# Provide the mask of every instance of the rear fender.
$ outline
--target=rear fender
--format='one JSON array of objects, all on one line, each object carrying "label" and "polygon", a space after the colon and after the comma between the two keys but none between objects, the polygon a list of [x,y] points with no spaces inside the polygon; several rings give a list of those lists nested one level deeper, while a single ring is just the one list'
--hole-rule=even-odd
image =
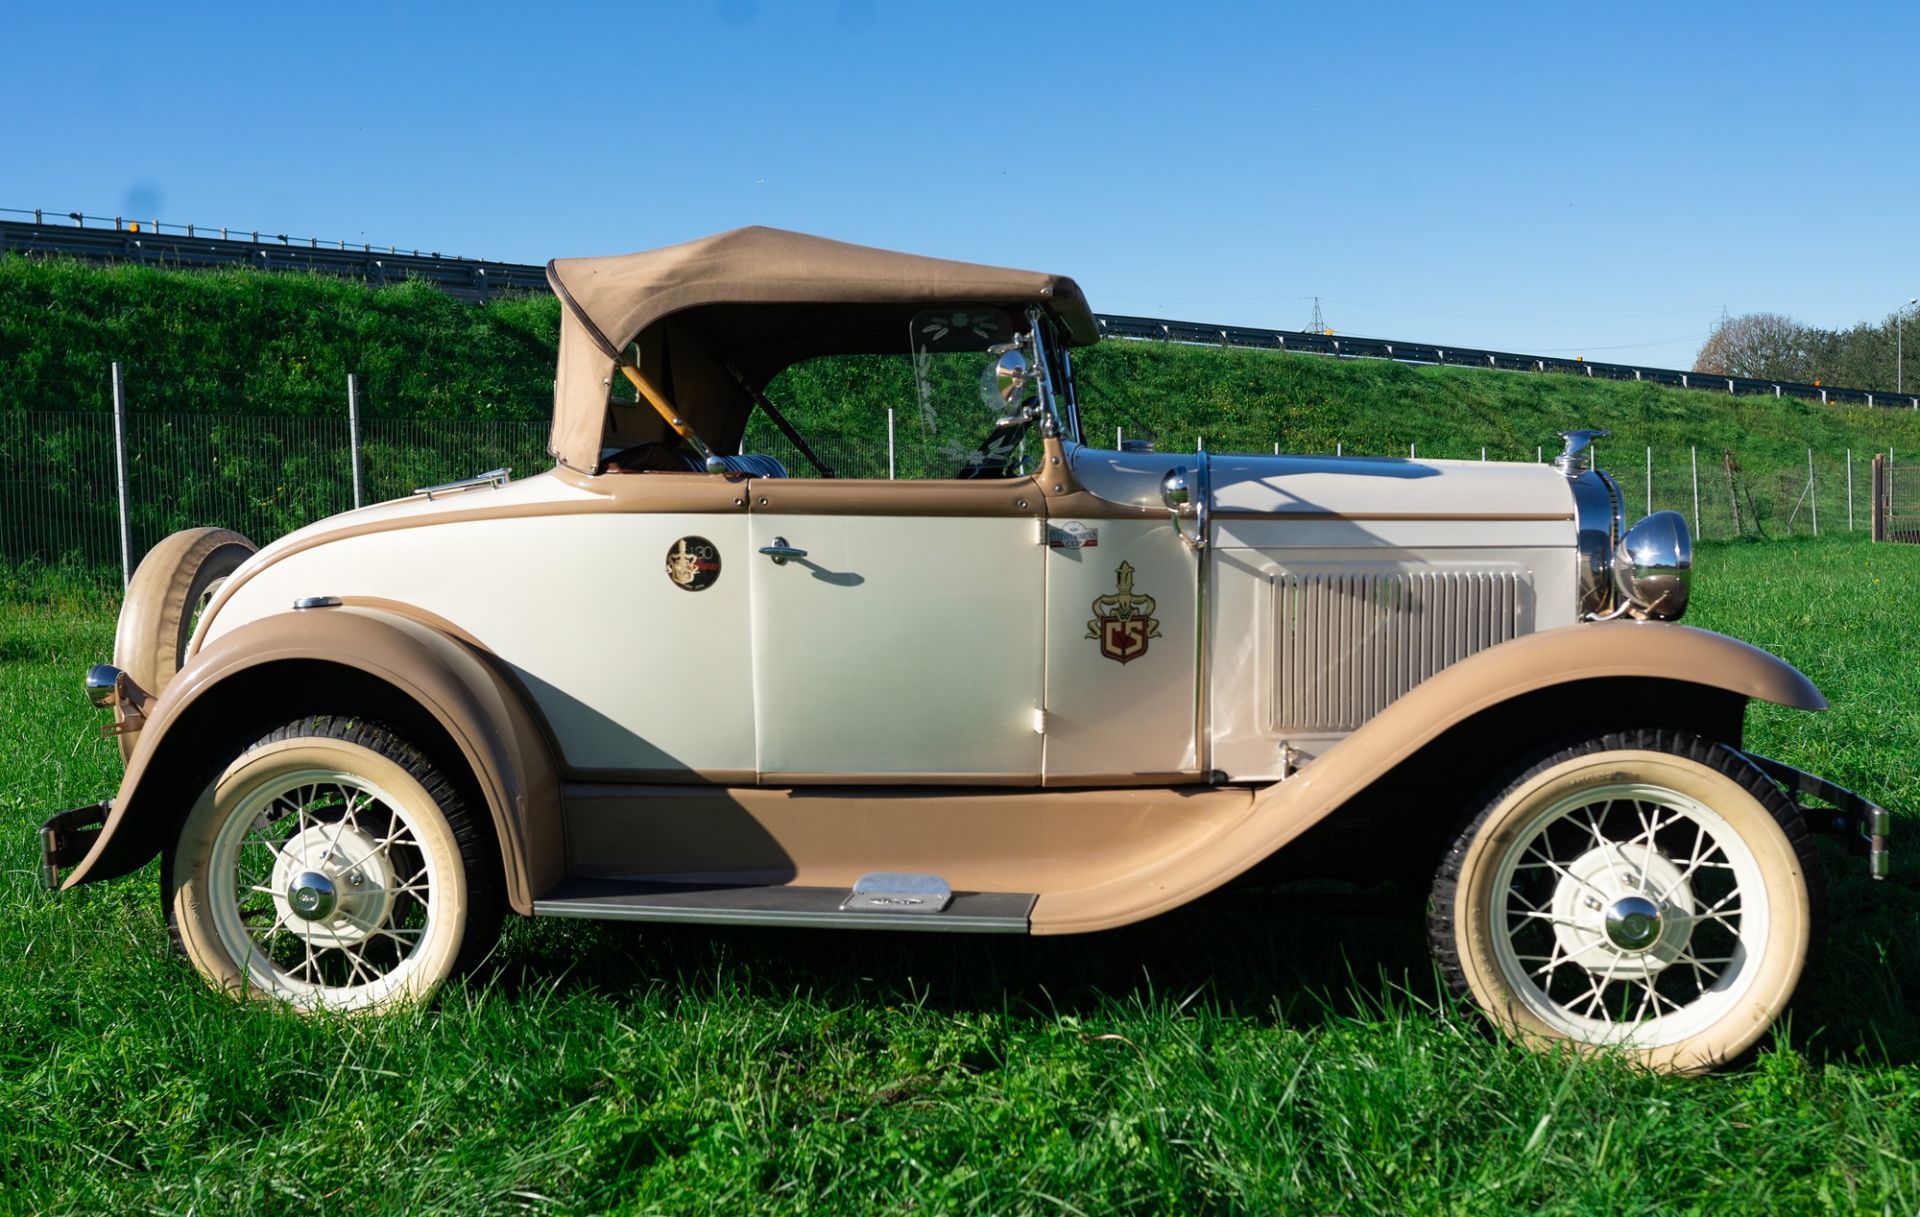
[{"label": "rear fender", "polygon": [[198,652],[149,706],[121,784],[97,838],[61,887],[128,874],[166,847],[205,782],[240,748],[273,727],[307,714],[349,712],[412,730],[416,745],[442,744],[444,766],[463,761],[490,813],[511,905],[530,914],[534,893],[561,879],[564,865],[557,771],[545,733],[515,686],[474,647],[388,607],[349,605],[281,613],[240,626]]},{"label": "rear fender", "polygon": [[[1151,859],[1123,878],[1084,889],[1042,895],[1032,913],[1034,933],[1073,933],[1127,924],[1186,903],[1242,874],[1391,774],[1395,768],[1448,731],[1544,690],[1619,689],[1623,680],[1656,681],[1676,691],[1718,691],[1735,709],[1747,698],[1808,710],[1825,709],[1825,699],[1806,677],[1777,657],[1743,642],[1711,632],[1667,623],[1621,621],[1576,625],[1523,636],[1456,663],[1418,685],[1298,773],[1261,791],[1244,816],[1176,854]],[[1607,716],[1609,707],[1596,703],[1592,716],[1571,716],[1556,726],[1568,734]]]}]

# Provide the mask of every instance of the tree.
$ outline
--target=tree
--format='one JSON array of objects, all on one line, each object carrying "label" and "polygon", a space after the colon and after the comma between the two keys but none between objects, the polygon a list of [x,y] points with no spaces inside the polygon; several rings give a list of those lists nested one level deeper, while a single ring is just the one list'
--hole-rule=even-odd
[{"label": "tree", "polygon": [[1699,351],[1692,370],[1716,375],[1804,382],[1814,379],[1815,371],[1810,345],[1815,336],[1813,331],[1790,318],[1776,313],[1752,313],[1723,318],[1714,328]]}]

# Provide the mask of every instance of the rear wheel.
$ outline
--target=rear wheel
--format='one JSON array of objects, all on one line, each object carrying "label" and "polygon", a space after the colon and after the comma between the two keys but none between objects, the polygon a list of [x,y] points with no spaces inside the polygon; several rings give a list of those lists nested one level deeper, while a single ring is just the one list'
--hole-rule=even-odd
[{"label": "rear wheel", "polygon": [[1499,786],[1454,842],[1435,881],[1430,906],[1430,944],[1452,988],[1473,1000],[1501,1027],[1527,1042],[1622,1050],[1652,1069],[1699,1072],[1728,1062],[1756,1042],[1786,1006],[1807,960],[1819,890],[1807,830],[1774,785],[1736,754],[1698,736],[1650,729],[1590,739],[1542,758]]},{"label": "rear wheel", "polygon": [[280,1001],[299,1009],[379,1009],[426,997],[442,982],[476,960],[490,944],[499,919],[497,868],[456,787],[424,755],[380,727],[349,718],[323,717],[294,722],[266,736],[234,760],[201,794],[169,855],[165,887],[169,921],[183,952],[215,988]]}]

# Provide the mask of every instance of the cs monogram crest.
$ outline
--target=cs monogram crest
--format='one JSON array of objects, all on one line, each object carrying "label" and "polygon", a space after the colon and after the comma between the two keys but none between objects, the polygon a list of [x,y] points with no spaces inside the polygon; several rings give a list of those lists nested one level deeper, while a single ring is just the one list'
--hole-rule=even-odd
[{"label": "cs monogram crest", "polygon": [[1123,560],[1116,572],[1117,592],[1096,598],[1092,603],[1093,618],[1089,621],[1086,637],[1099,640],[1102,655],[1123,665],[1144,655],[1148,649],[1149,640],[1161,636],[1159,623],[1153,615],[1156,607],[1154,598],[1133,591],[1134,568]]}]

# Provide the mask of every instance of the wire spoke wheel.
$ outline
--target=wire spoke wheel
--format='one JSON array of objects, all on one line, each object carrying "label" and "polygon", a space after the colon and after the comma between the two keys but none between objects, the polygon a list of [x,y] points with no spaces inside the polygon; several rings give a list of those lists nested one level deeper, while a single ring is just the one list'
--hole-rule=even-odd
[{"label": "wire spoke wheel", "polygon": [[228,952],[283,991],[308,991],[314,996],[393,984],[424,939],[435,914],[433,863],[422,851],[416,829],[391,795],[356,775],[326,769],[289,773],[252,791],[222,826],[214,844],[209,886],[215,925]]},{"label": "wire spoke wheel", "polygon": [[1429,938],[1451,985],[1525,1042],[1622,1050],[1654,1068],[1694,1071],[1725,1063],[1754,1043],[1785,1006],[1807,958],[1813,903],[1807,830],[1775,788],[1738,755],[1696,737],[1669,731],[1640,731],[1586,741],[1529,766],[1489,797],[1457,839],[1435,881]]},{"label": "wire spoke wheel", "polygon": [[468,818],[451,786],[421,755],[380,728],[341,719],[315,719],[280,729],[244,753],[209,787],[189,816],[169,862],[170,918],[188,958],[218,987],[269,997],[303,1010],[377,1008],[428,994],[460,964],[468,934],[472,873],[487,871],[455,828]]},{"label": "wire spoke wheel", "polygon": [[1508,984],[1542,1021],[1576,1040],[1657,1046],[1690,1036],[1738,998],[1753,975],[1746,962],[1766,941],[1768,913],[1754,853],[1714,810],[1678,792],[1642,783],[1623,783],[1587,789],[1550,804],[1516,834],[1499,859],[1494,885],[1502,898],[1488,904],[1495,955]]}]

